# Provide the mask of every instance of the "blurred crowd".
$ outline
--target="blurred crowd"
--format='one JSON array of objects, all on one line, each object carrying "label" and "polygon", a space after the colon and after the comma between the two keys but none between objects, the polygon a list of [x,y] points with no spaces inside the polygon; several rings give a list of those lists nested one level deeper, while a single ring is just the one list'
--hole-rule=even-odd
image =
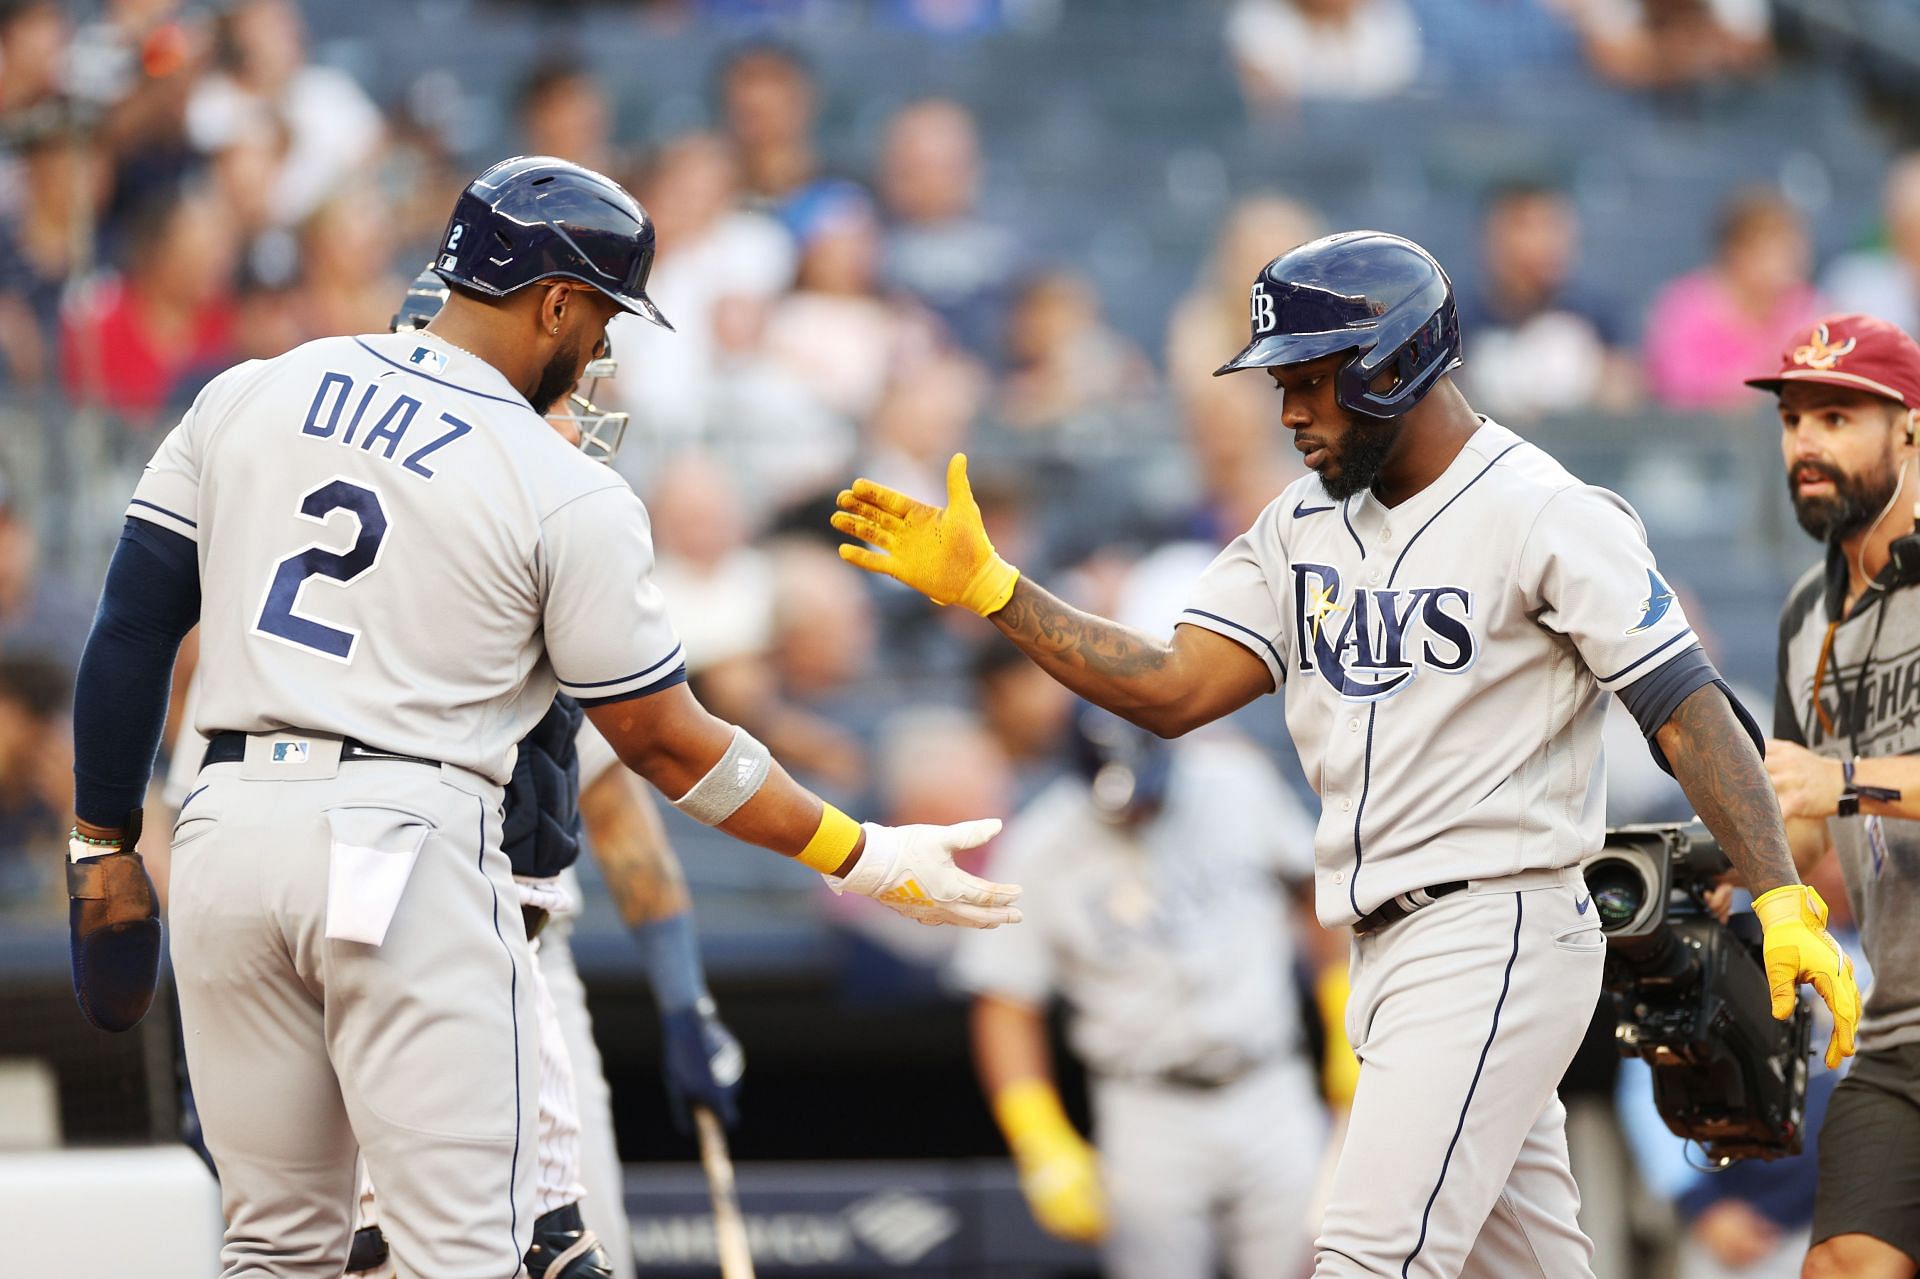
[{"label": "blurred crowd", "polygon": [[[1248,284],[1266,259],[1334,227],[1284,179],[1234,200],[1154,350],[1121,332],[1090,277],[1047,255],[986,192],[990,156],[973,104],[937,96],[899,104],[858,166],[829,164],[818,125],[825,86],[798,47],[756,36],[731,48],[712,69],[705,122],[665,137],[623,132],[617,92],[580,58],[530,59],[511,95],[511,131],[476,148],[420,101],[376,102],[351,74],[315,60],[293,0],[106,0],[84,21],[56,0],[0,0],[0,392],[49,434],[88,414],[140,459],[212,373],[323,335],[385,329],[408,279],[430,259],[456,191],[484,163],[514,152],[554,154],[607,172],[635,192],[657,222],[660,250],[650,290],[676,331],[615,323],[616,376],[592,397],[634,417],[618,466],[650,505],[664,589],[703,701],[753,732],[808,782],[847,808],[899,823],[1013,814],[1072,767],[1065,746],[1071,699],[1037,670],[906,592],[844,568],[825,520],[835,491],[856,473],[938,501],[948,456],[965,449],[990,532],[1002,552],[1094,610],[1165,627],[1200,567],[1300,471],[1263,381],[1208,376],[1246,340]],[[1720,209],[1711,256],[1649,296],[1615,296],[1583,251],[1577,200],[1554,181],[1518,181],[1478,193],[1479,253],[1454,262],[1468,362],[1461,376],[1474,405],[1521,431],[1558,413],[1756,413],[1741,378],[1772,365],[1785,333],[1826,309],[1868,310],[1912,331],[1920,322],[1920,153],[1887,172],[1882,227],[1872,244],[1818,263],[1800,207],[1772,186],[1740,190]],[[70,786],[66,703],[94,585],[53,571],[36,545],[36,498],[0,483],[0,911],[54,916]],[[1388,97],[1417,82],[1431,35],[1410,0],[1236,0],[1209,10],[1255,126],[1309,98]],[[1640,92],[1770,75],[1778,65],[1765,1],[1475,0],[1516,41],[1559,42],[1602,81]],[[927,31],[975,31],[1025,20],[1033,1],[896,2],[874,8]],[[842,922],[900,961],[901,989],[925,988],[945,938],[887,929],[882,912],[847,911]],[[1273,752],[1283,785],[1307,798],[1271,707],[1253,707],[1235,727]],[[702,2],[644,7],[739,18],[818,10],[823,3]],[[1745,1217],[1726,1237],[1732,1258],[1757,1236]]]}]

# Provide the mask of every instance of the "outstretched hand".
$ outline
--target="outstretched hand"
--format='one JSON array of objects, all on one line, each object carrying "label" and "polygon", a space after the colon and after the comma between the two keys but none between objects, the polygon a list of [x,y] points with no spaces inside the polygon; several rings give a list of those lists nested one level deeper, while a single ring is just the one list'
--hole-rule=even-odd
[{"label": "outstretched hand", "polygon": [[1005,606],[1020,574],[994,550],[968,482],[966,454],[954,454],[947,469],[947,506],[935,507],[863,478],[854,480],[852,488],[839,493],[831,523],[836,530],[867,542],[869,546],[841,545],[841,558],[863,569],[895,578],[942,605],[958,603],[985,618]]},{"label": "outstretched hand", "polygon": [[984,929],[1021,921],[1022,914],[1013,904],[1021,893],[1020,886],[991,882],[954,866],[952,853],[981,846],[1001,831],[999,819],[982,819],[944,826],[928,825],[885,826],[866,822],[866,843],[861,858],[845,877],[826,876],[835,893],[852,892],[873,898],[897,912],[928,925],[951,924]]}]

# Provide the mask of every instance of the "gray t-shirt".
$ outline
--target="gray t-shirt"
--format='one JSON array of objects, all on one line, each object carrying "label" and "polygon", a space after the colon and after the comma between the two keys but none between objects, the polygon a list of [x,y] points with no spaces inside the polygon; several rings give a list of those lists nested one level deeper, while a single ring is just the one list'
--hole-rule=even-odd
[{"label": "gray t-shirt", "polygon": [[[1892,585],[1889,573],[1841,619],[1848,572],[1838,552],[1799,579],[1782,612],[1773,734],[1828,758],[1875,757],[1920,753],[1920,588]],[[1876,856],[1867,816],[1827,819],[1827,830],[1841,863],[1847,894],[1874,977],[1865,995],[1858,1045],[1867,1052],[1920,1041],[1920,863],[1920,822],[1881,818],[1884,852]],[[1830,623],[1840,618],[1820,696],[1831,734],[1813,706],[1814,678]]]},{"label": "gray t-shirt", "polygon": [[958,939],[951,975],[965,989],[1037,1005],[1060,995],[1070,1008],[1069,1040],[1088,1068],[1105,1075],[1148,1076],[1170,1071],[1220,1076],[1292,1049],[1300,1023],[1290,973],[1294,942],[1285,884],[1304,880],[1310,868],[1311,822],[1262,750],[1235,738],[1202,736],[1176,743],[1165,808],[1137,828],[1104,821],[1079,776],[1056,780],[1017,815],[994,846],[984,874],[1023,885],[1021,927],[967,933]]},{"label": "gray t-shirt", "polygon": [[1315,474],[1296,481],[1208,568],[1179,622],[1216,631],[1260,656],[1285,696],[1287,725],[1309,782],[1323,801],[1315,845],[1318,916],[1329,927],[1348,924],[1400,893],[1452,881],[1575,865],[1604,839],[1603,694],[1624,688],[1696,642],[1688,620],[1656,568],[1638,517],[1617,494],[1582,484],[1544,452],[1493,422],[1484,423],[1436,482],[1390,510],[1369,491],[1336,503]]},{"label": "gray t-shirt", "polygon": [[201,732],[303,729],[352,737],[380,750],[437,759],[507,782],[517,744],[562,690],[589,704],[637,695],[684,677],[681,650],[651,577],[653,554],[647,512],[624,480],[564,442],[494,368],[424,332],[321,339],[274,359],[244,363],[212,381],[156,452],[127,512],[197,542],[202,593],[201,694],[193,726]]}]

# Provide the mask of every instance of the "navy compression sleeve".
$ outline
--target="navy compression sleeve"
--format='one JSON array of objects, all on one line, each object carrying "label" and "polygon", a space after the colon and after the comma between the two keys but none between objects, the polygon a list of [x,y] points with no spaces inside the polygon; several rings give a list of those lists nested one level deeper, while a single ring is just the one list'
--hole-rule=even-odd
[{"label": "navy compression sleeve", "polygon": [[1687,697],[1708,683],[1717,686],[1727,698],[1740,722],[1764,755],[1764,736],[1757,723],[1725,682],[1699,645],[1694,644],[1621,690],[1617,694],[1637,721],[1659,766],[1671,775],[1672,769],[1655,736]]},{"label": "navy compression sleeve", "polygon": [[165,720],[173,665],[180,642],[199,619],[200,595],[196,547],[188,538],[129,516],[110,563],[98,608],[77,673],[74,704],[75,812],[82,821],[117,829],[143,803]]}]

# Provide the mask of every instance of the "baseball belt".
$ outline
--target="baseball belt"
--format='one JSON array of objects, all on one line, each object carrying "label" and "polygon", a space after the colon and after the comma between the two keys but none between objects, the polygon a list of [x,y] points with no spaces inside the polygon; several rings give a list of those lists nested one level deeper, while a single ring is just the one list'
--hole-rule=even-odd
[{"label": "baseball belt", "polygon": [[[340,758],[343,763],[365,761],[409,763],[439,768],[440,762],[426,758],[378,750],[352,738],[344,738]],[[247,734],[235,731],[222,731],[211,736],[202,763],[203,768],[212,764],[244,761]],[[529,941],[537,937],[548,920],[549,912],[542,907],[522,906],[523,924]]]},{"label": "baseball belt", "polygon": [[[235,731],[223,731],[211,735],[202,762],[202,768],[213,764],[241,762],[244,758],[248,734]],[[441,762],[420,757],[383,751],[369,747],[355,739],[347,738],[342,741],[341,762],[366,761],[394,762],[424,765],[438,768]]]},{"label": "baseball belt", "polygon": [[1195,1064],[1148,1072],[1096,1071],[1100,1078],[1118,1083],[1143,1084],[1184,1091],[1211,1091],[1234,1085],[1277,1061],[1273,1055],[1238,1059],[1223,1067],[1204,1068]]},{"label": "baseball belt", "polygon": [[1365,936],[1398,922],[1442,897],[1461,891],[1468,887],[1468,881],[1451,881],[1408,892],[1389,899],[1380,906],[1355,922],[1353,929],[1356,936]]}]

